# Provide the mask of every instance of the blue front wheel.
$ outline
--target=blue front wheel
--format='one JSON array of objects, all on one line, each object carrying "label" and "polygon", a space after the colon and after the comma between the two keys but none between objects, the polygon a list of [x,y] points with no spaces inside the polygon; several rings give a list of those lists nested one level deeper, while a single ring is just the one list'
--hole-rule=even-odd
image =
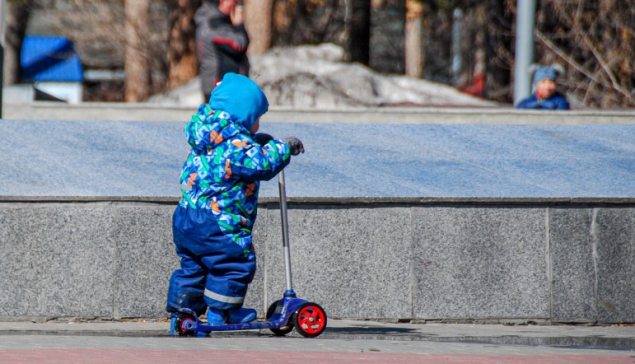
[{"label": "blue front wheel", "polygon": [[[277,336],[283,336],[289,333],[293,330],[294,327],[290,319],[287,325],[288,326],[286,326],[279,328],[270,328],[271,331]],[[282,300],[278,300],[278,301],[273,302],[269,307],[266,314],[266,319],[268,320],[276,313],[276,309],[278,305],[278,304],[282,304]]]}]

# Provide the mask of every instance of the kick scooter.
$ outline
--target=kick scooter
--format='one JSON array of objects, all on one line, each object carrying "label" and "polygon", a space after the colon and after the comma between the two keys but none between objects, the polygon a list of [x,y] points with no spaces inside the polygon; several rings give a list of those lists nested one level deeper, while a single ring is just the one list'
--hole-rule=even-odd
[{"label": "kick scooter", "polygon": [[288,227],[286,196],[284,170],[278,174],[278,185],[279,189],[283,244],[286,279],[286,289],[282,299],[272,303],[269,307],[266,314],[266,321],[218,325],[211,325],[200,320],[193,310],[185,308],[180,309],[175,323],[176,334],[180,336],[195,336],[200,333],[205,334],[217,331],[225,331],[259,329],[269,329],[277,336],[283,336],[289,333],[295,328],[298,333],[304,337],[310,338],[319,336],[325,330],[327,323],[327,315],[323,308],[318,304],[298,298],[293,290],[292,281]]}]

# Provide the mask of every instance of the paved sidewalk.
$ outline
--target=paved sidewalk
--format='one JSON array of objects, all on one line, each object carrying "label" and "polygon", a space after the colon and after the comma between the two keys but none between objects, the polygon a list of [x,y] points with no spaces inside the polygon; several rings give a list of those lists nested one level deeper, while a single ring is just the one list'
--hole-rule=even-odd
[{"label": "paved sidewalk", "polygon": [[167,335],[167,322],[151,322],[62,323],[0,322],[0,363],[152,363],[208,363],[212,360],[218,363],[354,363],[549,363],[635,363],[635,327],[581,326],[521,326],[452,324],[392,324],[367,321],[330,320],[326,333],[316,339],[304,339],[294,332],[286,337],[274,337],[266,330],[211,334],[211,338],[175,338]]},{"label": "paved sidewalk", "polygon": [[[454,341],[509,342],[515,339],[517,344],[530,345],[556,345],[558,340],[567,346],[587,340],[612,340],[612,346],[618,341],[631,342],[635,351],[635,325],[594,326],[584,325],[515,325],[493,324],[452,324],[430,323],[421,324],[405,323],[387,323],[374,321],[329,319],[327,330],[320,338],[341,339],[416,341]],[[141,319],[121,321],[56,320],[47,322],[29,321],[25,320],[13,322],[0,322],[0,336],[9,335],[55,335],[153,337],[167,336],[168,320],[147,320]],[[215,333],[216,336],[242,336],[259,337],[270,336],[270,330],[246,330],[221,333]],[[294,330],[289,336],[300,337]]]}]

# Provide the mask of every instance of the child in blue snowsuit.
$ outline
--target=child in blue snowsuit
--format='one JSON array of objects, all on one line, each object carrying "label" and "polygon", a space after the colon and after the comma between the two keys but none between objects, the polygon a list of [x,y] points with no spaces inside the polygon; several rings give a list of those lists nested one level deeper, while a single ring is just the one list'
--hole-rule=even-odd
[{"label": "child in blue snowsuit", "polygon": [[519,102],[516,108],[523,109],[556,110],[569,110],[569,104],[563,95],[556,90],[557,86],[556,84],[557,74],[556,70],[554,68],[546,66],[541,66],[535,71],[532,86],[534,90],[533,94]]},{"label": "child in blue snowsuit", "polygon": [[302,144],[297,138],[291,137],[281,140],[271,140],[260,145],[254,139],[259,126],[259,119],[268,109],[268,100],[256,83],[244,76],[229,72],[213,91],[208,105],[202,104],[185,128],[185,134],[191,147],[190,153],[182,169],[180,181],[184,187],[181,200],[173,215],[173,238],[182,266],[171,275],[167,301],[167,311],[172,314],[173,319],[180,308],[190,308],[201,316],[207,309],[207,319],[210,324],[241,323],[253,321],[256,317],[255,309],[242,308],[247,289],[254,276],[256,268],[256,259],[252,245],[252,230],[256,217],[259,186],[259,181],[273,179],[290,161],[290,156],[304,152]]}]

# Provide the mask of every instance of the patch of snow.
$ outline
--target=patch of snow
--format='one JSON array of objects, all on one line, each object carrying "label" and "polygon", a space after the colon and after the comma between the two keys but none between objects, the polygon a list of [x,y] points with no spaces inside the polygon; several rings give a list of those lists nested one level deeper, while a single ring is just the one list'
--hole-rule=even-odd
[{"label": "patch of snow", "polygon": [[[335,44],[321,44],[279,48],[274,48],[262,55],[251,55],[250,60],[251,68],[249,76],[258,83],[266,94],[271,105],[285,107],[331,109],[357,107],[370,107],[403,105],[416,106],[494,106],[498,104],[462,93],[447,85],[404,76],[380,74],[361,64],[344,62],[344,50]],[[186,85],[162,95],[152,97],[148,102],[196,107],[203,101],[200,89],[200,81],[196,79]]]},{"label": "patch of snow", "polygon": [[168,92],[150,97],[147,102],[155,104],[159,104],[167,106],[178,106],[197,108],[203,101],[202,85],[199,77],[197,77],[186,84]]}]

